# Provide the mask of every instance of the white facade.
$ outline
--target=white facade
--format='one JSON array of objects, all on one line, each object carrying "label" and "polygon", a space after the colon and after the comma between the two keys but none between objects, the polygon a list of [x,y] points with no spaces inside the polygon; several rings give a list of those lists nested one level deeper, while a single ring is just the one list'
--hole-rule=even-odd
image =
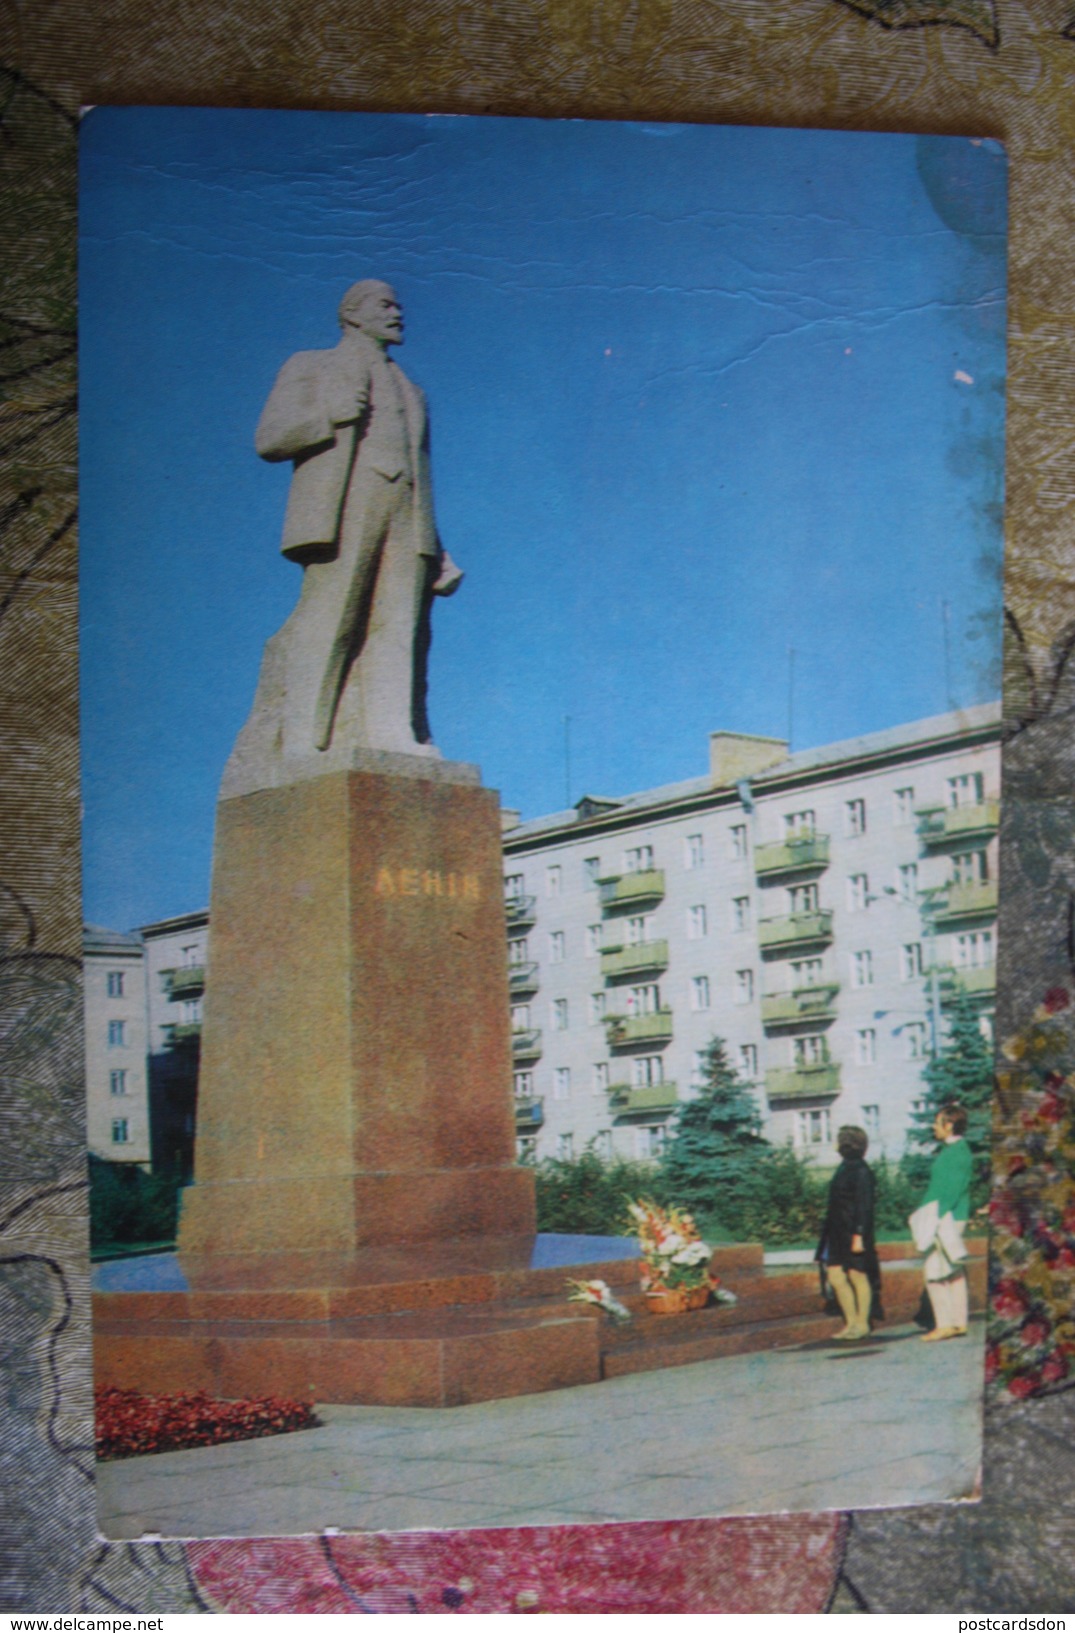
[{"label": "white facade", "polygon": [[83,976],[88,1150],[106,1161],[148,1166],[151,1158],[150,1119],[147,1073],[146,999],[143,949],[140,937],[86,925],[83,938]]},{"label": "white facade", "polygon": [[196,1040],[200,1035],[202,1016],[208,937],[208,914],[204,910],[142,926],[140,933],[145,945],[149,1051],[154,1055],[159,1055],[186,1041]]},{"label": "white facade", "polygon": [[697,1090],[699,1053],[716,1035],[755,1092],[767,1137],[835,1162],[835,1130],[848,1121],[866,1128],[874,1154],[901,1155],[936,1028],[943,1035],[944,1002],[958,981],[975,996],[987,1026],[994,994],[1000,706],[981,706],[790,757],[776,740],[713,734],[710,776],[616,801],[583,800],[575,810],[517,825],[504,834],[519,1145],[532,1156],[576,1155],[592,1141],[600,1152],[647,1158],[659,1153],[676,1105]]}]

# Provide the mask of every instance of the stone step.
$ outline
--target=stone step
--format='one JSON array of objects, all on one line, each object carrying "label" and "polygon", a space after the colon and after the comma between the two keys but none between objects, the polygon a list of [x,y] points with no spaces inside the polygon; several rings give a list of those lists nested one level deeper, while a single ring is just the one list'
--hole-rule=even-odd
[{"label": "stone step", "polygon": [[[747,1321],[733,1320],[717,1325],[711,1323],[707,1330],[681,1328],[666,1335],[649,1330],[613,1347],[604,1348],[606,1334],[602,1334],[602,1378],[662,1370],[728,1356],[771,1351],[809,1343],[822,1343],[831,1339],[840,1326],[839,1320],[820,1312],[767,1320]],[[691,1318],[653,1318],[663,1325]],[[880,1327],[869,1342],[880,1341],[886,1328]],[[697,1313],[704,1318],[714,1312],[706,1311]]]}]

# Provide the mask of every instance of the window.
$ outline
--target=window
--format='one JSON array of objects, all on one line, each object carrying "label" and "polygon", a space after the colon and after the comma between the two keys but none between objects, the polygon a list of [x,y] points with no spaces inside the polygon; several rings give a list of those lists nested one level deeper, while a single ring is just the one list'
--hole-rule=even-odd
[{"label": "window", "polygon": [[813,987],[821,984],[823,979],[823,961],[820,957],[793,961],[791,965],[792,983],[793,990],[805,987]]},{"label": "window", "polygon": [[828,1057],[825,1037],[819,1034],[807,1034],[792,1040],[792,1054],[793,1064],[797,1067],[806,1067],[826,1064]]},{"label": "window", "polygon": [[596,856],[591,856],[583,859],[583,874],[584,886],[588,888],[596,886],[600,878],[601,868],[600,858]]},{"label": "window", "polygon": [[509,965],[527,963],[529,956],[528,942],[526,937],[521,937],[508,942],[508,957]]},{"label": "window", "polygon": [[911,902],[916,900],[918,889],[918,872],[916,863],[901,865],[897,870],[896,881],[897,894],[901,900]]},{"label": "window", "polygon": [[127,1094],[127,1078],[128,1074],[126,1069],[120,1069],[110,1071],[110,1093],[114,1096],[122,1096]]},{"label": "window", "polygon": [[900,973],[902,981],[908,982],[921,977],[923,970],[923,961],[922,946],[919,941],[902,945],[900,952]]},{"label": "window", "polygon": [[879,1104],[864,1104],[861,1109],[863,1131],[872,1139],[879,1138],[881,1130],[880,1108]]},{"label": "window", "polygon": [[865,1066],[876,1064],[876,1034],[874,1028],[858,1029],[855,1034],[854,1045],[854,1059],[856,1065]]},{"label": "window", "polygon": [[729,844],[730,854],[733,859],[746,859],[749,854],[749,843],[748,830],[745,824],[732,825],[729,831]]},{"label": "window", "polygon": [[594,1139],[594,1148],[599,1158],[603,1161],[610,1161],[612,1157],[612,1138],[610,1130],[599,1130]]},{"label": "window", "polygon": [[784,815],[784,833],[786,838],[796,838],[812,837],[816,826],[814,810],[804,810]]},{"label": "window", "polygon": [[602,1093],[607,1091],[609,1087],[609,1067],[607,1062],[598,1062],[593,1064],[592,1073],[592,1089],[594,1093]]},{"label": "window", "polygon": [[787,894],[789,913],[793,915],[811,913],[818,911],[819,901],[818,887],[816,883],[811,883],[788,887]]},{"label": "window", "polygon": [[534,1092],[534,1075],[532,1071],[520,1071],[513,1074],[514,1093],[517,1098],[525,1099],[531,1097]]},{"label": "window", "polygon": [[513,1005],[511,1009],[511,1022],[512,1030],[516,1032],[526,1031],[530,1029],[530,1005]]},{"label": "window", "polygon": [[564,962],[565,952],[565,935],[563,931],[555,931],[550,933],[548,938],[549,964],[559,964]]},{"label": "window", "polygon": [[653,923],[652,915],[636,915],[628,918],[626,922],[626,945],[642,945],[650,939]]},{"label": "window", "polygon": [[184,999],[181,1005],[181,1017],[183,1024],[192,1024],[199,1023],[202,1019],[202,998]]},{"label": "window", "polygon": [[927,1058],[927,1029],[924,1022],[912,1022],[905,1025],[903,1030],[906,1058],[910,1060],[921,1060]]},{"label": "window", "polygon": [[691,834],[685,840],[685,867],[690,870],[697,869],[704,866],[704,837],[700,834]]},{"label": "window", "polygon": [[108,971],[107,976],[107,996],[111,998],[119,998],[124,996],[124,971]]},{"label": "window", "polygon": [[745,896],[732,899],[732,929],[737,932],[750,930],[752,921],[750,897]]},{"label": "window", "polygon": [[858,912],[865,911],[868,905],[869,891],[868,874],[860,873],[848,877],[846,882],[847,886],[847,904],[849,912]]},{"label": "window", "polygon": [[635,1156],[640,1160],[650,1160],[659,1158],[665,1149],[667,1134],[666,1124],[641,1126],[635,1130]]},{"label": "window", "polygon": [[606,1013],[606,995],[602,990],[589,995],[589,1019],[591,1024],[598,1024],[604,1020]]},{"label": "window", "polygon": [[707,976],[692,977],[690,988],[690,1006],[692,1011],[699,1012],[708,1010],[710,1005],[710,984]]},{"label": "window", "polygon": [[947,804],[950,809],[981,804],[983,800],[983,778],[981,773],[968,773],[949,778],[947,782]]},{"label": "window", "polygon": [[111,1124],[111,1140],[113,1144],[119,1145],[129,1143],[129,1123],[127,1118],[114,1118]]},{"label": "window", "polygon": [[951,856],[951,879],[954,884],[970,884],[985,881],[988,877],[988,866],[987,851],[978,850]]},{"label": "window", "polygon": [[110,1020],[107,1025],[107,1041],[109,1047],[121,1047],[126,1045],[126,1022],[122,1020]]},{"label": "window", "polygon": [[569,1025],[568,1012],[568,1001],[565,997],[553,1001],[551,1007],[551,1022],[553,1031],[566,1031]]},{"label": "window", "polygon": [[994,960],[993,932],[989,929],[962,934],[955,937],[954,952],[954,963],[957,968],[964,969],[985,967],[992,964]]},{"label": "window", "polygon": [[873,985],[872,953],[868,950],[852,953],[850,963],[851,985],[852,989],[861,989]]},{"label": "window", "polygon": [[524,1164],[530,1164],[536,1162],[537,1152],[537,1137],[532,1135],[518,1137],[516,1141],[517,1160]]},{"label": "window", "polygon": [[705,905],[695,905],[687,909],[687,935],[689,940],[698,940],[704,938],[707,932],[707,917]]},{"label": "window", "polygon": [[587,926],[585,934],[585,949],[587,958],[599,955],[603,941],[603,931],[604,927],[602,923],[598,923]]},{"label": "window", "polygon": [[752,969],[743,969],[735,972],[733,989],[734,1001],[737,1005],[749,1004],[753,1001],[754,993],[754,974]]},{"label": "window", "polygon": [[895,826],[908,826],[912,824],[914,817],[915,792],[912,786],[894,790],[894,799],[893,820]]},{"label": "window", "polygon": [[794,1143],[797,1148],[823,1146],[831,1143],[831,1115],[827,1108],[797,1110],[795,1115],[794,1132]]},{"label": "window", "polygon": [[653,846],[647,844],[631,848],[624,852],[624,868],[627,873],[638,873],[653,870],[654,862]]},{"label": "window", "polygon": [[573,1157],[573,1135],[568,1133],[557,1135],[556,1148],[557,1158],[563,1161],[570,1161]]},{"label": "window", "polygon": [[657,1013],[660,1009],[660,995],[658,985],[652,983],[632,988],[628,991],[626,1002],[626,1014],[633,1016]]},{"label": "window", "polygon": [[551,864],[545,870],[545,895],[552,898],[561,896],[562,878],[562,872],[560,864]]},{"label": "window", "polygon": [[849,836],[860,836],[866,833],[866,812],[865,801],[860,798],[845,801],[845,833]]},{"label": "window", "polygon": [[664,1081],[662,1057],[658,1056],[636,1057],[632,1062],[632,1084],[637,1087],[658,1085]]},{"label": "window", "polygon": [[568,1067],[555,1068],[553,1076],[554,1100],[565,1100],[570,1097],[571,1081],[571,1073]]},{"label": "window", "polygon": [[690,1083],[692,1087],[699,1088],[704,1086],[707,1080],[707,1068],[708,1050],[695,1050],[693,1056],[690,1074]]},{"label": "window", "polygon": [[506,899],[511,900],[521,897],[524,893],[525,881],[523,873],[504,876],[504,893]]},{"label": "window", "polygon": [[753,1044],[739,1045],[738,1054],[738,1068],[741,1075],[751,1081],[757,1078],[758,1072],[758,1053],[757,1046]]}]

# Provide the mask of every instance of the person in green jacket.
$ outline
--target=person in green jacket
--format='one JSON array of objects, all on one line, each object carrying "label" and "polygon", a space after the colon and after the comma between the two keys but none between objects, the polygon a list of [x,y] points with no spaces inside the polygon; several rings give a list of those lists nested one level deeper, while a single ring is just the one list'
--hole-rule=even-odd
[{"label": "person in green jacket", "polygon": [[[961,1241],[964,1226],[970,1215],[970,1188],[972,1173],[972,1157],[965,1135],[968,1120],[965,1106],[950,1100],[939,1109],[933,1124],[933,1133],[941,1147],[933,1161],[923,1205],[936,1201],[939,1219],[951,1214],[956,1238]],[[936,1322],[934,1329],[922,1335],[924,1341],[936,1341],[966,1335],[968,1320],[968,1293],[966,1276],[961,1262],[953,1261],[938,1241],[928,1255],[925,1266],[926,1283]]]}]

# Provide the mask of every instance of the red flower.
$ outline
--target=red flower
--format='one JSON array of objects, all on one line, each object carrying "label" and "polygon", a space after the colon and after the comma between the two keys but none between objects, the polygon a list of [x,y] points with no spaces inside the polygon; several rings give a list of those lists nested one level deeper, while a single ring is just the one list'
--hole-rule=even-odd
[{"label": "red flower", "polygon": [[1008,1177],[1011,1178],[1018,1174],[1027,1170],[1028,1166],[1026,1158],[1022,1154],[1017,1154],[1009,1159],[1008,1168]]},{"label": "red flower", "polygon": [[1008,1318],[1014,1318],[1022,1315],[1027,1310],[1029,1301],[1023,1288],[1013,1278],[1005,1278],[998,1283],[993,1296],[993,1306],[998,1315]]},{"label": "red flower", "polygon": [[1022,1324],[1020,1331],[1022,1340],[1027,1347],[1035,1347],[1046,1342],[1050,1335],[1051,1328],[1044,1318],[1039,1316],[1030,1318]]},{"label": "red flower", "polygon": [[1066,988],[1058,986],[1050,989],[1044,996],[1042,1007],[1050,1014],[1056,1014],[1069,1007],[1071,1000]]},{"label": "red flower", "polygon": [[1064,1355],[1059,1352],[1053,1352],[1043,1363],[1041,1369],[1041,1376],[1043,1383],[1050,1383],[1057,1382],[1067,1376],[1068,1368]]},{"label": "red flower", "polygon": [[1055,1124],[1060,1122],[1064,1116],[1066,1108],[1062,1100],[1057,1097],[1055,1093],[1049,1092],[1043,1098],[1038,1110],[1038,1115],[1047,1122]]},{"label": "red flower", "polygon": [[1001,1364],[1000,1349],[998,1344],[992,1344],[987,1349],[985,1357],[985,1376],[987,1381],[992,1381],[999,1373]]},{"label": "red flower", "polygon": [[1036,1372],[1016,1374],[1008,1383],[1008,1392],[1018,1399],[1024,1399],[1034,1394],[1041,1384],[1041,1375]]},{"label": "red flower", "polygon": [[1057,1256],[1056,1264],[1065,1268],[1075,1267],[1075,1249],[1069,1244],[1065,1244],[1060,1250]]}]

